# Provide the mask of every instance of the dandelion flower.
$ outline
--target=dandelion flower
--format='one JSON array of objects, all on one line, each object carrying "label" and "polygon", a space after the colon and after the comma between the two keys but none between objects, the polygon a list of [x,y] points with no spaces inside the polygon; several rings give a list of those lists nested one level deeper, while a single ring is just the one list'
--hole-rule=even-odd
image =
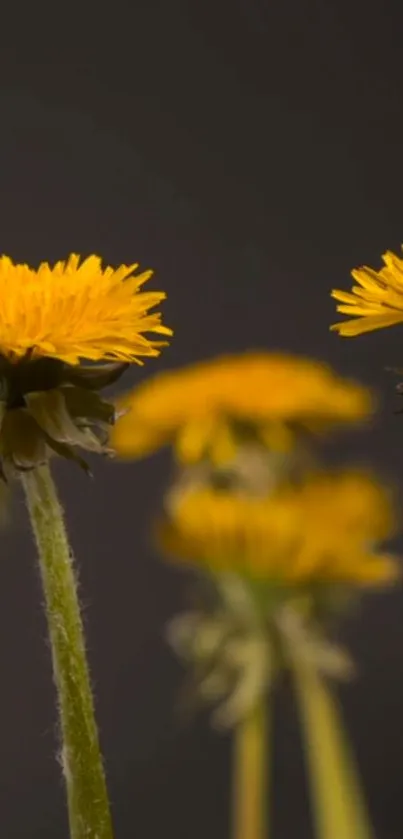
[{"label": "dandelion flower", "polygon": [[371,397],[365,388],[341,378],[323,364],[309,359],[278,353],[247,352],[239,355],[221,357],[156,376],[122,397],[117,406],[127,412],[113,430],[112,443],[121,458],[134,458],[149,454],[163,446],[173,443],[180,461],[188,463],[195,462],[208,453],[219,461],[230,460],[236,450],[238,441],[257,436],[268,446],[286,449],[292,445],[294,427],[323,428],[360,420],[371,411]]},{"label": "dandelion flower", "polygon": [[247,718],[276,683],[278,674],[296,661],[313,669],[320,677],[345,678],[352,674],[353,664],[348,654],[327,637],[326,628],[329,615],[341,612],[351,594],[393,583],[399,575],[396,559],[378,549],[379,543],[391,536],[393,525],[392,509],[386,491],[367,474],[346,471],[339,473],[318,473],[309,475],[299,484],[288,483],[266,496],[225,489],[220,490],[208,484],[170,493],[163,517],[156,526],[156,538],[162,554],[175,564],[197,569],[211,584],[202,586],[194,609],[178,615],[169,627],[169,639],[176,653],[190,666],[190,686],[197,698],[215,706],[213,721],[219,725],[236,726]]},{"label": "dandelion flower", "polygon": [[[28,469],[46,461],[51,450],[86,465],[77,454],[77,448],[106,452],[106,428],[114,422],[116,412],[113,406],[102,401],[96,392],[118,378],[130,362],[142,363],[142,358],[157,355],[166,342],[147,337],[148,332],[167,337],[172,331],[162,325],[160,313],[151,312],[166,296],[161,292],[142,292],[141,288],[151,275],[151,271],[135,274],[137,264],[102,268],[100,257],[92,255],[81,262],[77,255],[73,254],[64,262],[57,262],[53,267],[43,262],[36,271],[25,264],[16,264],[7,256],[0,257],[0,400],[2,411],[0,438],[0,456],[3,467],[10,465],[18,469]],[[91,366],[81,365],[81,359],[92,362]]]},{"label": "dandelion flower", "polygon": [[143,333],[152,332],[169,336],[172,331],[161,325],[160,314],[149,314],[149,310],[157,305],[166,297],[162,292],[139,293],[142,286],[151,276],[151,270],[135,275],[138,265],[123,265],[116,269],[109,267],[103,269],[99,257],[92,255],[80,263],[78,255],[72,254],[65,262],[61,261],[52,266],[43,262],[36,271],[25,264],[16,264],[7,256],[0,257],[0,353],[13,362],[30,352],[32,357],[52,357],[75,365],[82,359],[97,361],[104,359],[127,361],[138,361],[141,356],[157,355],[161,344],[146,338]]},{"label": "dandelion flower", "polygon": [[392,515],[387,494],[376,482],[365,474],[347,472],[338,474],[321,474],[306,479],[302,485],[288,485],[265,497],[256,497],[210,487],[200,488],[178,494],[158,530],[160,545],[176,561],[199,565],[216,574],[230,572],[287,586],[306,584],[337,583],[356,585],[379,585],[397,578],[397,566],[390,557],[377,552],[375,544],[391,535]]},{"label": "dandelion flower", "polygon": [[342,314],[353,315],[353,319],[331,325],[331,329],[343,336],[350,337],[403,322],[403,260],[393,253],[389,251],[382,256],[384,266],[378,271],[366,266],[361,267],[352,271],[352,276],[359,285],[353,286],[351,293],[336,289],[331,292],[332,297],[341,303],[336,310]]}]

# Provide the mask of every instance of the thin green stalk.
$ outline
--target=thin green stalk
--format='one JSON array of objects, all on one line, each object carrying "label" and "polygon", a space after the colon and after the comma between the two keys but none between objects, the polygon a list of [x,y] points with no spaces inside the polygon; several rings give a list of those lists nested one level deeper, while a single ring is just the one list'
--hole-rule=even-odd
[{"label": "thin green stalk", "polygon": [[374,835],[366,808],[354,759],[350,751],[349,744],[336,701],[323,678],[311,667],[294,662],[294,675],[303,726],[313,805],[312,809],[316,825],[317,839],[374,839]]},{"label": "thin green stalk", "polygon": [[112,839],[113,833],[105,779],[97,732],[89,674],[86,659],[84,637],[75,576],[61,508],[49,468],[43,466],[23,474],[22,478],[32,525],[37,544],[51,645],[54,676],[58,697],[62,747],[61,757],[67,791],[70,839]]},{"label": "thin green stalk", "polygon": [[266,699],[262,699],[250,716],[238,723],[234,733],[233,764],[233,778],[232,839],[269,839],[268,824],[268,764],[269,752],[268,729],[268,705]]}]

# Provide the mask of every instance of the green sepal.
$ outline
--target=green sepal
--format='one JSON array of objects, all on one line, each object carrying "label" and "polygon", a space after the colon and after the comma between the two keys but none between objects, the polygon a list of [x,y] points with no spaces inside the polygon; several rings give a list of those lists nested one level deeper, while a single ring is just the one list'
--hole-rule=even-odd
[{"label": "green sepal", "polygon": [[203,607],[203,600],[197,608],[176,617],[169,625],[169,641],[175,651],[189,667],[192,682],[186,685],[187,696],[200,703],[214,706],[213,722],[221,727],[237,726],[265,694],[273,689],[281,672],[289,671],[292,656],[296,656],[329,678],[341,680],[349,679],[354,673],[354,665],[348,654],[328,637],[325,628],[315,620],[312,608],[312,595],[306,590],[291,589],[274,582],[252,581],[241,574],[227,573],[215,575],[214,580],[218,597],[214,604],[210,597]]},{"label": "green sepal", "polygon": [[47,438],[48,445],[55,453],[61,457],[75,462],[85,473],[88,477],[92,478],[93,474],[89,465],[86,460],[79,455],[78,454],[73,447],[67,444],[58,442],[52,438]]},{"label": "green sepal", "polygon": [[47,458],[47,451],[46,442],[40,429],[35,420],[25,408],[5,412],[3,419],[0,438],[0,448],[2,460],[5,464],[9,463],[18,470],[28,470],[46,462]]},{"label": "green sepal", "polygon": [[9,470],[27,470],[46,462],[53,452],[77,463],[89,475],[89,466],[76,452],[76,447],[110,456],[115,454],[108,444],[110,426],[114,424],[117,414],[115,407],[100,397],[96,391],[117,381],[127,367],[128,363],[114,362],[99,365],[71,366],[58,359],[46,358],[34,358],[32,350],[16,363],[0,355],[0,479],[7,480]]},{"label": "green sepal", "polygon": [[44,392],[27,394],[25,398],[30,413],[47,436],[56,442],[73,446],[77,446],[84,449],[100,453],[106,450],[96,435],[91,431],[89,427],[81,428],[76,424],[68,412],[66,402],[62,390],[57,389]]},{"label": "green sepal", "polygon": [[82,365],[75,367],[69,366],[65,368],[63,381],[67,383],[93,391],[100,390],[116,382],[129,366],[127,362],[113,362],[91,366],[87,365]]},{"label": "green sepal", "polygon": [[77,420],[83,421],[86,426],[87,421],[94,422],[99,422],[109,426],[114,424],[116,412],[115,408],[112,404],[105,401],[95,392],[78,386],[72,387],[67,386],[60,389],[64,397],[67,409],[70,416]]}]

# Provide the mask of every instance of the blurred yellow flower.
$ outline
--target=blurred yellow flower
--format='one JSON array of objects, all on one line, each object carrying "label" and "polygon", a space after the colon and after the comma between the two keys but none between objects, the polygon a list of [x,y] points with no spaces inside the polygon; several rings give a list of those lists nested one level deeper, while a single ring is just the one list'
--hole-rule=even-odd
[{"label": "blurred yellow flower", "polygon": [[137,264],[102,268],[100,258],[94,255],[88,257],[80,265],[78,256],[72,253],[66,262],[57,262],[53,267],[43,262],[36,271],[25,264],[14,264],[8,256],[0,256],[0,354],[14,362],[29,353],[31,358],[50,357],[75,365],[82,359],[92,360],[113,359],[128,362],[140,362],[141,356],[158,356],[161,342],[146,338],[144,333],[152,332],[166,336],[171,335],[171,330],[162,325],[160,313],[149,314],[149,310],[159,304],[166,296],[161,292],[139,293],[141,286],[151,277],[151,270],[134,275]]},{"label": "blurred yellow flower", "polygon": [[164,551],[176,561],[198,564],[215,573],[233,572],[286,585],[305,583],[340,583],[360,585],[378,585],[395,579],[399,571],[393,559],[377,552],[374,543],[390,536],[393,524],[391,509],[386,492],[367,475],[354,472],[322,474],[309,478],[299,486],[289,485],[266,497],[256,497],[208,488],[190,490],[177,494],[158,530],[158,539]]},{"label": "blurred yellow flower", "polygon": [[337,307],[337,311],[343,314],[353,315],[355,319],[337,323],[331,326],[332,330],[337,331],[340,335],[350,337],[403,322],[403,260],[389,250],[382,257],[385,266],[378,271],[366,266],[361,267],[352,271],[352,277],[360,284],[352,287],[352,294],[336,289],[331,292],[332,297],[341,302]]},{"label": "blurred yellow flower", "polygon": [[285,450],[291,446],[294,425],[312,429],[360,420],[371,411],[371,397],[366,389],[340,377],[318,361],[279,353],[247,352],[239,355],[221,357],[157,376],[123,396],[117,407],[128,410],[113,430],[111,441],[118,455],[124,458],[133,458],[146,455],[165,445],[174,444],[179,460],[189,463],[197,461],[206,454],[219,462],[224,462],[233,456],[240,438],[252,433],[258,436],[266,445]]}]

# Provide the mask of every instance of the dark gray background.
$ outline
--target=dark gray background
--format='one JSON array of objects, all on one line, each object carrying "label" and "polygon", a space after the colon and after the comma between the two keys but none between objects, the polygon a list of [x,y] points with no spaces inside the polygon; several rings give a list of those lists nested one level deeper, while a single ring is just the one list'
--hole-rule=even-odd
[{"label": "dark gray background", "polygon": [[[362,461],[369,457],[384,476],[398,483],[403,469],[403,419],[395,415],[394,379],[383,367],[403,363],[402,326],[347,342],[327,332],[336,312],[328,290],[335,285],[348,288],[350,268],[363,262],[378,266],[381,252],[403,243],[403,80],[400,12],[398,3],[337,0],[224,0],[209,2],[138,0],[128,9],[110,4],[86,16],[67,7],[39,17],[37,6],[3,20],[0,65],[0,251],[31,263],[62,258],[71,251],[100,253],[110,264],[136,260],[157,270],[155,286],[168,291],[164,320],[176,329],[171,348],[141,371],[131,371],[126,383],[167,367],[250,346],[291,350],[326,358],[339,369],[380,388],[384,396],[383,415],[369,432],[348,439],[335,451]],[[95,480],[91,483],[70,465],[57,467],[73,541],[78,556],[90,655],[118,838],[223,839],[228,833],[229,739],[212,733],[204,719],[182,728],[172,712],[182,674],[161,640],[164,623],[185,601],[186,579],[159,561],[147,544],[147,527],[169,474],[169,456],[163,454],[140,464],[94,464]],[[16,495],[12,525],[3,538],[0,571],[0,830],[7,839],[50,839],[67,836],[63,789],[55,759],[54,696],[35,559],[22,499]],[[368,599],[360,619],[347,623],[344,633],[360,664],[360,679],[343,693],[346,715],[360,760],[379,839],[399,839],[403,828],[403,597],[397,592]],[[279,702],[276,736],[276,839],[311,838],[295,715],[286,693]]]}]

